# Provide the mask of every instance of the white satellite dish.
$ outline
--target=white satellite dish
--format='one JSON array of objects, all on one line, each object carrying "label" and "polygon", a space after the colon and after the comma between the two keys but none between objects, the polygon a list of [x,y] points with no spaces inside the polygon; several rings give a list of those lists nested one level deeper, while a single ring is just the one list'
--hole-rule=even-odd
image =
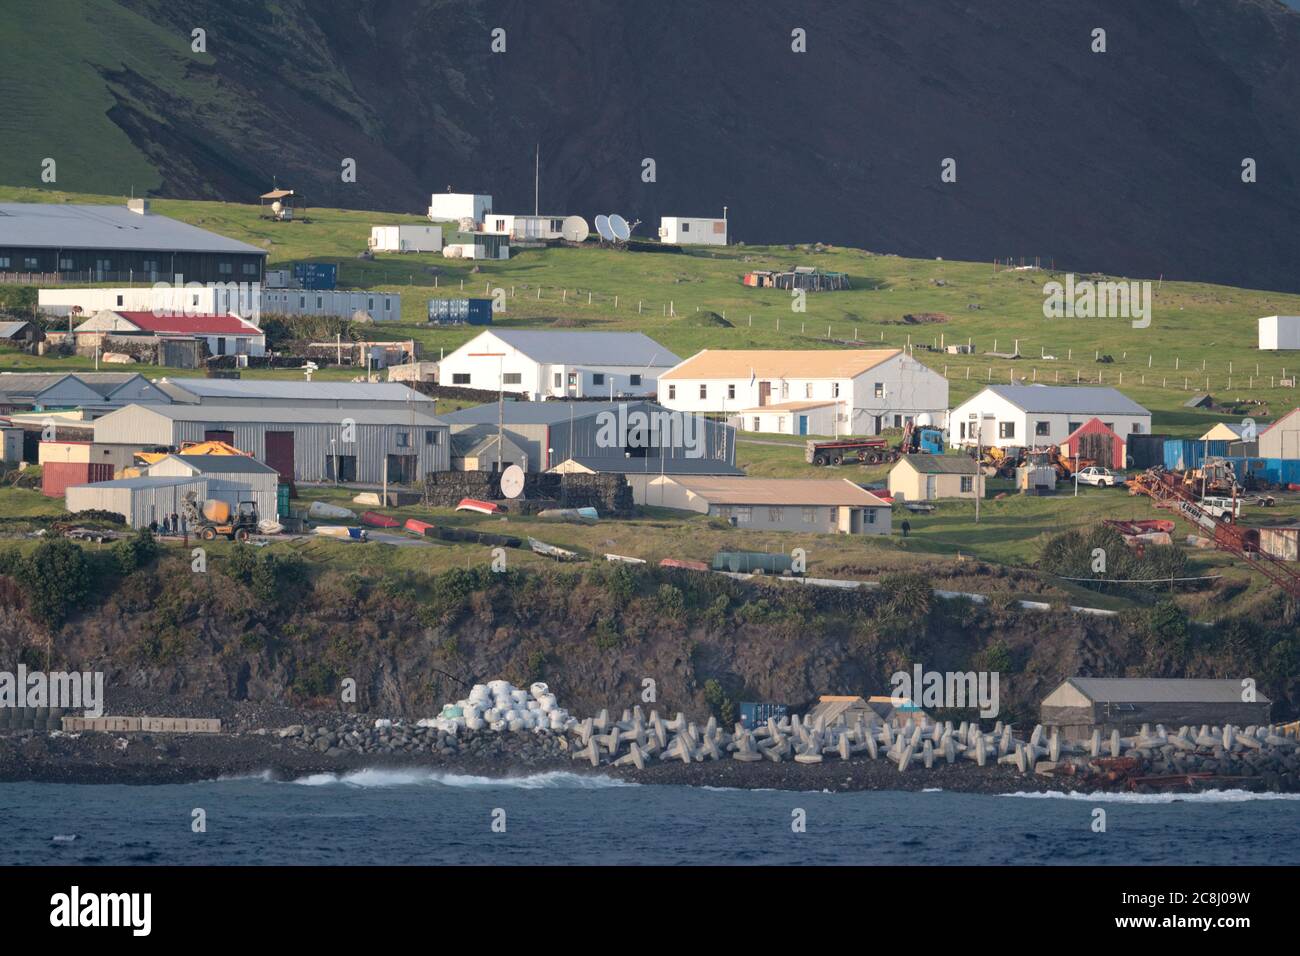
[{"label": "white satellite dish", "polygon": [[611,214],[608,219],[609,225],[615,239],[622,242],[627,242],[631,235],[631,228],[623,217],[618,214]]},{"label": "white satellite dish", "polygon": [[509,499],[516,499],[522,496],[525,483],[525,472],[517,465],[512,464],[501,473],[500,488],[502,496]]},{"label": "white satellite dish", "polygon": [[595,216],[595,229],[602,240],[607,241],[614,241],[614,235],[612,231],[609,217],[603,214]]},{"label": "white satellite dish", "polygon": [[587,221],[583,217],[576,215],[572,215],[565,218],[562,224],[561,231],[562,238],[571,242],[584,242],[588,237],[590,232]]}]

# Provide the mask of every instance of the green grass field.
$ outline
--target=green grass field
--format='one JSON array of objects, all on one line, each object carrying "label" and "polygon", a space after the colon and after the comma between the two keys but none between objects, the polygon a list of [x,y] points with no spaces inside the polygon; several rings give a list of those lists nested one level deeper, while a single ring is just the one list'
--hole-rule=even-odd
[{"label": "green grass field", "polygon": [[[258,218],[257,207],[243,204],[154,200],[156,211],[268,249],[271,268],[306,260],[338,263],[341,286],[401,292],[403,321],[374,330],[377,337],[415,338],[430,359],[475,335],[470,328],[431,328],[422,324],[427,298],[504,290],[508,310],[496,320],[504,327],[575,327],[642,330],[684,358],[702,348],[822,348],[853,339],[867,346],[916,347],[915,357],[949,377],[953,405],[991,381],[1088,382],[1115,385],[1154,411],[1154,430],[1191,438],[1224,416],[1182,408],[1189,395],[1207,390],[1223,403],[1258,400],[1253,417],[1262,422],[1300,404],[1300,394],[1277,383],[1296,374],[1299,357],[1256,350],[1257,318],[1263,315],[1300,313],[1300,296],[1193,283],[1162,282],[1154,289],[1151,327],[1137,330],[1125,319],[1045,319],[1042,314],[1043,286],[1052,273],[997,270],[990,264],[905,259],[840,248],[817,252],[781,247],[735,247],[680,255],[622,252],[594,247],[516,250],[509,261],[468,263],[431,254],[381,255],[375,262],[359,260],[372,224],[424,221],[419,217],[330,209],[308,209],[309,222],[275,223]],[[806,264],[849,273],[853,290],[808,295],[805,312],[793,312],[789,293],[743,287],[738,280],[743,271]],[[0,186],[0,201],[122,201],[120,197],[88,196]],[[927,348],[970,341],[979,355],[950,355]],[[948,321],[918,325],[903,324],[904,314],[941,313]],[[1022,358],[1015,361],[988,357],[986,351],[1010,352],[1017,344]],[[1096,362],[1097,353],[1112,356],[1112,363]]]}]

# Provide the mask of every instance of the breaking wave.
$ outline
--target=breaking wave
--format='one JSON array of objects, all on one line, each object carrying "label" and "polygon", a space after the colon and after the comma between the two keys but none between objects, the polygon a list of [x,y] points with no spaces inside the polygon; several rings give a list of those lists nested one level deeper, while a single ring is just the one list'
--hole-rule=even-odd
[{"label": "breaking wave", "polygon": [[1092,802],[1105,802],[1158,805],[1181,802],[1194,803],[1235,803],[1255,801],[1291,801],[1300,800],[1300,793],[1253,792],[1235,789],[1215,791],[1204,791],[1192,793],[1161,793],[1153,794],[1119,793],[1095,791],[1091,793],[1073,792],[1016,792],[999,796],[1033,799],[1061,799]]},{"label": "breaking wave", "polygon": [[549,789],[604,789],[639,786],[632,782],[604,776],[552,771],[523,776],[498,778],[469,774],[422,770],[363,769],[342,774],[319,773],[292,780],[293,784],[304,786],[321,786],[342,785],[363,788],[375,788],[432,785],[454,788],[504,788],[528,790]]}]

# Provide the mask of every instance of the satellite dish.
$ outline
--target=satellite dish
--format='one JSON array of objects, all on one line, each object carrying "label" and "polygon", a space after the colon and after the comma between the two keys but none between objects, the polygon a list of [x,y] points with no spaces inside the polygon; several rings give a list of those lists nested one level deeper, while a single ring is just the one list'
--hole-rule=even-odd
[{"label": "satellite dish", "polygon": [[586,221],[582,216],[573,215],[565,218],[562,224],[561,233],[563,239],[572,242],[583,242],[588,238],[590,230]]},{"label": "satellite dish", "polygon": [[631,228],[623,217],[618,214],[611,214],[608,219],[609,225],[615,239],[622,242],[626,242],[631,237]]},{"label": "satellite dish", "polygon": [[517,465],[512,464],[501,473],[500,484],[501,493],[505,498],[512,499],[520,498],[523,494],[525,482],[525,475],[522,469]]},{"label": "satellite dish", "polygon": [[271,208],[274,213],[280,213],[283,207],[281,202],[278,200],[276,200],[271,203]]},{"label": "satellite dish", "polygon": [[595,229],[602,240],[607,241],[614,241],[614,235],[612,231],[609,217],[603,214],[595,216]]}]

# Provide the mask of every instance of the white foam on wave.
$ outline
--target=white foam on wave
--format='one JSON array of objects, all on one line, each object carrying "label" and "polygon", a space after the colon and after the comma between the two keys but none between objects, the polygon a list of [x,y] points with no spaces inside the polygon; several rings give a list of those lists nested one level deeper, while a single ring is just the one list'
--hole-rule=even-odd
[{"label": "white foam on wave", "polygon": [[999,796],[1035,799],[1062,799],[1093,802],[1108,802],[1158,805],[1178,802],[1201,803],[1235,803],[1255,801],[1300,801],[1300,794],[1294,793],[1254,792],[1236,789],[1231,790],[1205,791],[1190,793],[1157,793],[1153,794],[1119,793],[1095,791],[1091,793],[1050,791],[1046,792],[1016,792]]},{"label": "white foam on wave", "polygon": [[604,776],[552,771],[518,777],[497,778],[478,775],[413,769],[379,769],[371,768],[341,774],[319,773],[296,779],[292,783],[304,786],[326,786],[338,784],[362,788],[379,788],[405,786],[434,785],[456,788],[505,788],[529,790],[542,789],[603,789],[639,786],[632,782]]}]

